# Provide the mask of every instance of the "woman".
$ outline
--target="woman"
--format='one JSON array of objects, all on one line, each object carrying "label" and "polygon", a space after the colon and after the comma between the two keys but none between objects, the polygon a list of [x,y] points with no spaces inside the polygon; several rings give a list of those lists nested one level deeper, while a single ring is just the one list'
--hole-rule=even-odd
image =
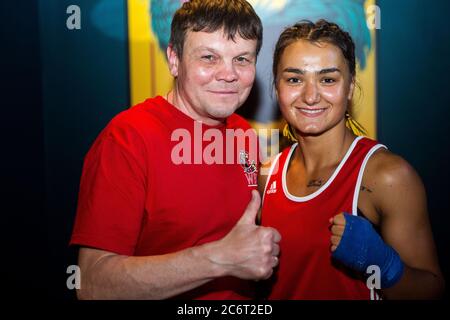
[{"label": "woman", "polygon": [[350,36],[335,24],[322,20],[315,23],[304,21],[286,29],[280,36],[275,49],[273,71],[275,89],[281,111],[288,124],[286,134],[297,142],[285,150],[265,166],[270,174],[259,178],[260,191],[264,197],[260,224],[277,229],[281,235],[279,268],[268,284],[268,299],[379,299],[379,294],[386,299],[435,298],[442,294],[444,283],[438,262],[427,212],[425,191],[419,176],[407,162],[375,141],[359,135],[362,128],[351,118],[350,107],[355,85],[355,63],[354,44]]}]

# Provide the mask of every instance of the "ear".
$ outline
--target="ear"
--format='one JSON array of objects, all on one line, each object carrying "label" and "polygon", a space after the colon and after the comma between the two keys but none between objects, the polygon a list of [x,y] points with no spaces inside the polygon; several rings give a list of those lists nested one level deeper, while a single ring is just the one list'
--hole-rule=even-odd
[{"label": "ear", "polygon": [[351,100],[353,97],[353,95],[355,87],[355,80],[354,77],[351,81],[348,95],[348,100]]},{"label": "ear", "polygon": [[178,70],[179,60],[177,54],[173,48],[173,47],[170,43],[166,51],[167,59],[169,67],[169,70],[172,76],[176,78],[178,75]]},{"label": "ear", "polygon": [[279,101],[278,86],[278,84],[276,80],[275,80],[272,85],[273,91],[274,91],[276,96],[276,100]]}]

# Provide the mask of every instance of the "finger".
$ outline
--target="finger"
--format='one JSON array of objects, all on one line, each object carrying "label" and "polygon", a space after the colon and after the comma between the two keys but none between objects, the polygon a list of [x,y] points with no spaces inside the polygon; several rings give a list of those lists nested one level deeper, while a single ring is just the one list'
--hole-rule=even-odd
[{"label": "finger", "polygon": [[333,235],[331,237],[331,243],[334,245],[338,246],[340,242],[341,238],[341,237]]},{"label": "finger", "polygon": [[271,245],[276,244],[281,240],[281,236],[279,232],[275,229],[271,227],[266,227],[258,226],[258,232],[260,233],[261,239],[263,242],[264,240],[266,244],[270,244]]},{"label": "finger", "polygon": [[273,228],[269,228],[272,230],[273,234],[273,242],[277,243],[280,242],[281,238],[281,234],[275,229]]},{"label": "finger", "polygon": [[337,247],[336,245],[332,245],[331,248],[331,252],[332,252],[336,251]]},{"label": "finger", "polygon": [[335,225],[341,225],[345,226],[345,221],[346,223],[345,217],[343,213],[341,213],[333,217],[333,222],[331,222]]},{"label": "finger", "polygon": [[331,228],[331,233],[334,235],[338,236],[342,236],[344,232],[345,228],[345,226],[341,225],[333,225]]},{"label": "finger", "polygon": [[238,224],[255,224],[255,220],[259,209],[260,207],[261,200],[258,191],[254,190],[252,190],[252,197],[247,207],[242,216],[238,222]]},{"label": "finger", "polygon": [[276,256],[275,257],[279,255],[280,251],[280,246],[278,244],[274,244],[272,250],[272,256]]},{"label": "finger", "polygon": [[273,257],[272,260],[272,268],[275,268],[277,265],[278,267],[279,261],[278,257]]},{"label": "finger", "polygon": [[266,276],[262,278],[264,279],[262,280],[267,280],[268,279],[272,276],[273,272],[273,269],[270,269],[270,270]]}]

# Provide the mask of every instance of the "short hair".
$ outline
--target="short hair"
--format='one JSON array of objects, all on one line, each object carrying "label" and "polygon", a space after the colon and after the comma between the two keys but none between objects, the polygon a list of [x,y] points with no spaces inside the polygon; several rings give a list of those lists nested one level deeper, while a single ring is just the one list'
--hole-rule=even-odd
[{"label": "short hair", "polygon": [[263,27],[260,19],[250,4],[244,0],[191,0],[184,3],[175,13],[171,25],[171,33],[169,43],[180,58],[182,57],[186,33],[190,30],[196,32],[202,31],[207,32],[214,32],[223,28],[225,34],[229,39],[234,40],[237,34],[244,39],[249,40],[257,40],[256,52],[257,56],[262,45],[262,35]]}]

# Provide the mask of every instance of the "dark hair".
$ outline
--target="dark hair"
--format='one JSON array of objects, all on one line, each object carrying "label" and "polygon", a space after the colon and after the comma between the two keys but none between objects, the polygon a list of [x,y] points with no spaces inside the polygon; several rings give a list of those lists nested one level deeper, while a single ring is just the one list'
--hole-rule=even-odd
[{"label": "dark hair", "polygon": [[277,41],[274,53],[273,66],[273,70],[274,84],[276,84],[278,63],[286,47],[299,40],[305,40],[313,43],[324,42],[332,44],[338,47],[341,51],[347,62],[351,76],[354,78],[356,73],[355,52],[355,46],[351,36],[340,28],[337,24],[322,19],[314,23],[308,20],[303,20],[284,30]]},{"label": "dark hair", "polygon": [[[303,20],[284,30],[281,34],[276,44],[274,53],[273,66],[273,83],[276,88],[278,68],[278,64],[285,49],[291,44],[299,40],[305,40],[314,43],[324,42],[334,45],[340,49],[347,63],[352,78],[355,79],[356,74],[355,45],[349,33],[341,29],[337,24],[322,19],[314,23],[308,20]],[[350,101],[346,115],[346,125],[355,135],[365,135],[366,131],[363,126],[356,121],[352,116],[353,102]],[[292,129],[288,123],[284,130],[284,135],[291,140],[296,140]]]},{"label": "dark hair", "polygon": [[234,40],[236,34],[247,40],[257,40],[256,54],[259,53],[262,43],[262,31],[263,29],[261,21],[252,7],[246,0],[191,0],[183,4],[181,8],[176,11],[171,24],[171,34],[169,42],[179,57],[182,56],[185,37],[188,30],[197,31],[214,32],[223,28],[225,33],[229,39]]}]

